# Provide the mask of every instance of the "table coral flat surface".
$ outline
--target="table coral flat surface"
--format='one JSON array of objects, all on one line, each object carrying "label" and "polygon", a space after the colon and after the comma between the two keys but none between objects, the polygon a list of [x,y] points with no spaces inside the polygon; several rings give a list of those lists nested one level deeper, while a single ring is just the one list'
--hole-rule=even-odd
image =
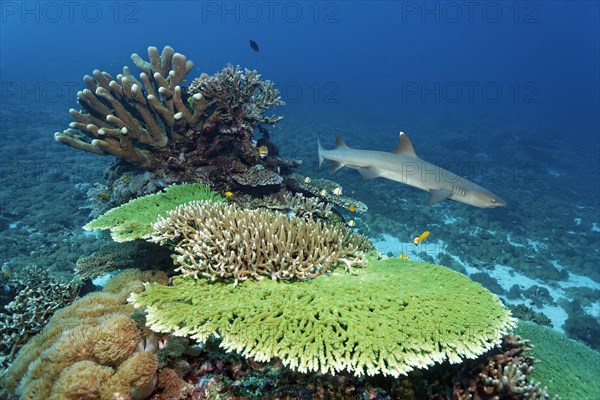
[{"label": "table coral flat surface", "polygon": [[466,358],[474,358],[499,343],[500,339],[514,324],[514,320],[495,295],[463,275],[445,267],[396,259],[370,260],[366,268],[358,270],[357,275],[338,272],[311,280],[289,283],[266,280],[245,282],[235,287],[227,282],[210,283],[203,279],[176,277],[173,286],[150,284],[143,293],[131,295],[130,301],[139,307],[147,307],[147,322],[153,330],[191,337],[201,342],[215,336],[222,339],[222,347],[263,362],[277,356],[286,366],[299,371],[317,371],[332,373],[343,370],[351,371],[358,375],[379,373],[395,376],[448,360],[454,363]]}]

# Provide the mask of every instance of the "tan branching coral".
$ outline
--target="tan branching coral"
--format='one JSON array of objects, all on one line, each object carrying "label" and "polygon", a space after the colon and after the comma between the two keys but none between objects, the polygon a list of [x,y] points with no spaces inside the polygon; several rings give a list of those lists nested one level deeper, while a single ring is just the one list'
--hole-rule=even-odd
[{"label": "tan branching coral", "polygon": [[341,225],[332,225],[319,221],[306,220],[264,210],[243,210],[229,204],[192,201],[169,212],[166,218],[159,218],[153,226],[155,231],[150,240],[162,244],[174,244],[176,253],[173,257],[179,266],[176,270],[195,278],[203,276],[213,280],[220,278],[234,278],[235,283],[249,278],[260,279],[266,276],[272,279],[298,279],[313,278],[330,270],[342,262],[347,268],[364,265],[362,251],[369,249],[371,245],[367,238],[349,231]]},{"label": "tan branching coral", "polygon": [[83,76],[88,88],[76,93],[82,111],[71,109],[70,113],[76,121],[70,124],[70,128],[61,133],[57,132],[54,137],[58,141],[83,150],[97,154],[110,154],[123,159],[144,169],[153,169],[157,167],[156,151],[167,146],[168,142],[182,136],[188,129],[201,123],[207,103],[200,93],[191,97],[192,111],[184,104],[179,84],[193,67],[193,63],[183,55],[175,52],[171,47],[166,46],[160,55],[156,47],[148,47],[149,62],[144,61],[136,53],[131,56],[136,66],[143,71],[140,75],[141,82],[134,77],[128,67],[123,67],[123,73],[114,78],[109,73],[93,70],[93,76]]}]

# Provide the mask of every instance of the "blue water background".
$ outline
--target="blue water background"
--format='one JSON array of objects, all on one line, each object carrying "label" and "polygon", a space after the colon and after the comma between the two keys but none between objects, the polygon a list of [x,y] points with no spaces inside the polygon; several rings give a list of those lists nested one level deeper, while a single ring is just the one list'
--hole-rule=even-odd
[{"label": "blue water background", "polygon": [[[523,240],[563,240],[573,253],[562,257],[578,264],[578,254],[597,268],[586,274],[598,284],[600,261],[598,257],[600,119],[599,2],[326,2],[157,2],[1,2],[0,61],[1,105],[22,112],[22,140],[43,143],[44,157],[54,158],[56,164],[78,152],[52,140],[52,133],[64,130],[72,119],[66,110],[76,106],[76,92],[84,87],[81,77],[97,68],[116,76],[125,64],[139,74],[129,57],[133,51],[147,59],[146,47],[170,45],[196,63],[187,81],[205,72],[213,74],[229,63],[257,70],[267,79],[277,82],[287,105],[274,111],[286,117],[272,133],[285,156],[302,157],[304,173],[315,173],[317,165],[316,140],[318,133],[327,147],[334,145],[334,135],[343,135],[349,145],[386,151],[395,147],[399,130],[409,133],[418,155],[483,184],[508,202],[509,207],[484,214],[465,205],[443,205],[428,211],[430,220],[437,220],[441,210],[469,221],[470,215],[477,215],[480,221],[497,222]],[[413,189],[387,184],[369,187],[383,195],[393,191],[384,213],[407,229],[413,216],[406,212],[394,214],[401,198],[426,205],[426,194],[415,195]],[[19,155],[5,151],[3,164],[40,158],[40,147],[23,147]],[[341,171],[341,179],[350,178],[344,189],[358,192],[365,184],[354,171]],[[493,173],[486,177],[466,166],[478,153],[477,162],[493,165]],[[413,224],[413,234],[428,228],[419,214],[419,224]],[[581,224],[572,223],[579,216],[577,207],[588,211]],[[261,46],[258,54],[249,47],[250,38]],[[55,117],[40,121],[41,112]],[[68,168],[84,169],[86,165],[75,164]],[[95,175],[100,179],[103,168],[98,168]],[[409,233],[397,234],[410,241]],[[590,311],[598,318],[598,307]]]}]

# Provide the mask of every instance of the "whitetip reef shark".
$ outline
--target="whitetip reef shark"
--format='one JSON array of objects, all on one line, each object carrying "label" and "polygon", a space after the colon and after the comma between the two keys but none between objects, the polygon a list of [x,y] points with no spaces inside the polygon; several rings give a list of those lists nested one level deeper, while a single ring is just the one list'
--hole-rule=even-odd
[{"label": "whitetip reef shark", "polygon": [[392,152],[385,152],[369,150],[361,150],[348,147],[340,136],[336,136],[336,147],[331,150],[324,149],[318,138],[318,147],[319,167],[325,159],[334,162],[334,172],[345,166],[358,170],[364,179],[370,179],[380,177],[409,185],[425,191],[429,192],[429,203],[432,204],[448,199],[482,208],[501,207],[507,205],[502,199],[480,186],[470,181],[440,167],[418,158],[406,133],[400,132],[398,147]]}]

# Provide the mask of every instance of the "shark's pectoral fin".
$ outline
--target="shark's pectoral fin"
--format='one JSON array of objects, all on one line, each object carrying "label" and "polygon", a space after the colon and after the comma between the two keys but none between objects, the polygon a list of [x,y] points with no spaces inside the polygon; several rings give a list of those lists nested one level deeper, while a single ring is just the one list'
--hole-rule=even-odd
[{"label": "shark's pectoral fin", "polygon": [[358,171],[361,175],[363,179],[372,179],[377,178],[382,176],[381,172],[378,168],[370,167],[361,167],[356,169],[358,170]]},{"label": "shark's pectoral fin", "polygon": [[433,204],[444,200],[448,198],[452,195],[452,192],[444,189],[430,189],[429,194],[430,192],[429,201],[428,199],[429,204]]},{"label": "shark's pectoral fin", "polygon": [[346,165],[342,163],[337,161],[332,161],[332,172],[336,172],[337,171],[345,166]]}]

